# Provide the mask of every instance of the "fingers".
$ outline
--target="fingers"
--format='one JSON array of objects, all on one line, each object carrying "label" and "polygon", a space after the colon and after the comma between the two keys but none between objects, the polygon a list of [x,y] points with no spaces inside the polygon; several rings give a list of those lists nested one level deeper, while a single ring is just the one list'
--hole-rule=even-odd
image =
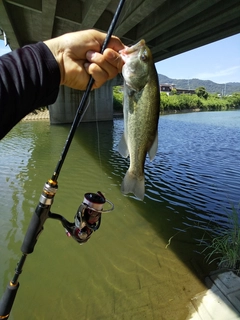
[{"label": "fingers", "polygon": [[113,50],[117,52],[125,48],[125,46],[118,37],[114,36],[111,36],[110,40],[108,44],[108,47],[113,49]]},{"label": "fingers", "polygon": [[118,37],[112,36],[108,43],[108,49],[105,50],[103,54],[99,53],[106,37],[106,34],[93,30],[85,30],[66,34],[56,38],[45,41],[46,44],[55,58],[59,66],[61,78],[60,83],[61,85],[65,85],[74,89],[84,90],[86,89],[90,74],[95,81],[94,82],[93,89],[98,88],[107,81],[115,77],[121,70],[124,62],[118,52],[125,47]]},{"label": "fingers", "polygon": [[119,74],[122,70],[122,69],[124,62],[121,56],[116,51],[109,48],[104,51],[103,56],[106,60],[107,61],[116,68],[117,68]]},{"label": "fingers", "polygon": [[99,52],[88,51],[86,55],[87,60],[91,63],[86,63],[84,66],[88,74],[92,75],[92,76],[95,81],[93,86],[94,90],[95,88],[99,88],[101,86],[107,81],[114,78],[120,72],[121,72],[123,64],[124,63],[121,57],[117,52],[112,49],[109,48],[105,50],[103,54],[97,53]]},{"label": "fingers", "polygon": [[88,74],[92,75],[92,76],[95,81],[93,87],[94,88],[98,88],[102,85],[107,81],[115,77],[121,70],[124,62],[123,61],[120,55],[115,51],[109,48],[105,50],[103,54],[96,52],[91,51],[87,52],[86,57],[89,62],[90,63],[85,63],[84,67]]}]

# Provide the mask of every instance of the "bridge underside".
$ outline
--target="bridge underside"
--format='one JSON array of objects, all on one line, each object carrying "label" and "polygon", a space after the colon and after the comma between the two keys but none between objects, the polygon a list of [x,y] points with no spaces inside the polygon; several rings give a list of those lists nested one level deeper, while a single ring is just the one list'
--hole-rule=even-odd
[{"label": "bridge underside", "polygon": [[[125,4],[116,29],[114,33],[121,38],[126,45],[133,44],[143,37],[152,50],[155,62],[159,61],[178,54],[226,37],[236,34],[240,32],[240,0],[232,0],[137,0],[131,1],[127,0]],[[11,49],[15,49],[26,44],[33,43],[55,37],[67,32],[77,31],[82,29],[95,28],[103,31],[107,31],[114,13],[118,4],[118,0],[4,0],[0,0],[0,27],[6,34]]]},{"label": "bridge underside", "polygon": [[[240,0],[126,0],[117,26],[114,32],[127,45],[133,44],[143,38],[151,49],[155,62],[159,61],[240,32]],[[12,50],[22,46],[55,37],[68,32],[92,28],[107,32],[118,4],[119,0],[0,0],[0,38],[6,35],[6,40]],[[54,105],[50,107],[50,117],[51,123],[61,123],[72,122],[82,93],[61,87],[58,98]],[[97,120],[111,120],[113,115],[112,108],[112,83],[108,83],[95,92],[91,94],[90,105],[84,117],[84,121],[93,121],[97,116]],[[96,110],[102,110],[96,117]]]}]

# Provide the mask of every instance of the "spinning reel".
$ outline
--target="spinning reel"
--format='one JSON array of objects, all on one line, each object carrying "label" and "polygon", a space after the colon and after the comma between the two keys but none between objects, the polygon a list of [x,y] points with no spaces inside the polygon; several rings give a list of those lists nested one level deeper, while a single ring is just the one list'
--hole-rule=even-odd
[{"label": "spinning reel", "polygon": [[[101,223],[101,219],[102,213],[110,212],[114,209],[114,205],[110,201],[106,199],[100,191],[96,193],[85,193],[83,201],[79,207],[74,217],[74,222],[69,222],[62,216],[58,214],[54,213],[49,213],[49,217],[55,219],[60,220],[66,232],[66,235],[73,238],[75,240],[80,244],[86,243],[90,238],[93,232],[97,231],[99,228]],[[103,205],[107,202],[111,206],[109,209],[103,210]]]}]

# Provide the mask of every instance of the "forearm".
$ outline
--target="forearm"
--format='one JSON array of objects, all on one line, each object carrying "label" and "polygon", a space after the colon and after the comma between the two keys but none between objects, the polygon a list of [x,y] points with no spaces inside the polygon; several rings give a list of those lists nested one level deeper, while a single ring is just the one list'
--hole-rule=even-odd
[{"label": "forearm", "polygon": [[0,139],[17,123],[26,115],[38,107],[52,104],[56,99],[58,94],[60,81],[60,73],[58,64],[48,47],[43,43],[37,43],[39,44],[24,47],[4,56],[0,57]]}]

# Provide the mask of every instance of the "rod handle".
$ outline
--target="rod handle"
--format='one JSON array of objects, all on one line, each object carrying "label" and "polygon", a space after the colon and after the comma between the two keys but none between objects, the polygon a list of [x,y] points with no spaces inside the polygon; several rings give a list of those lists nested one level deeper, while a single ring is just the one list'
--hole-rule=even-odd
[{"label": "rod handle", "polygon": [[14,285],[10,282],[7,287],[5,291],[3,296],[0,301],[0,319],[8,319],[13,304],[19,287],[19,283],[18,283],[15,285]]},{"label": "rod handle", "polygon": [[21,250],[23,253],[28,254],[32,253],[34,250],[35,245],[40,234],[43,229],[43,226],[46,219],[47,219],[50,208],[50,206],[42,205],[44,204],[39,203],[33,215],[31,220],[27,231],[22,245]]}]

